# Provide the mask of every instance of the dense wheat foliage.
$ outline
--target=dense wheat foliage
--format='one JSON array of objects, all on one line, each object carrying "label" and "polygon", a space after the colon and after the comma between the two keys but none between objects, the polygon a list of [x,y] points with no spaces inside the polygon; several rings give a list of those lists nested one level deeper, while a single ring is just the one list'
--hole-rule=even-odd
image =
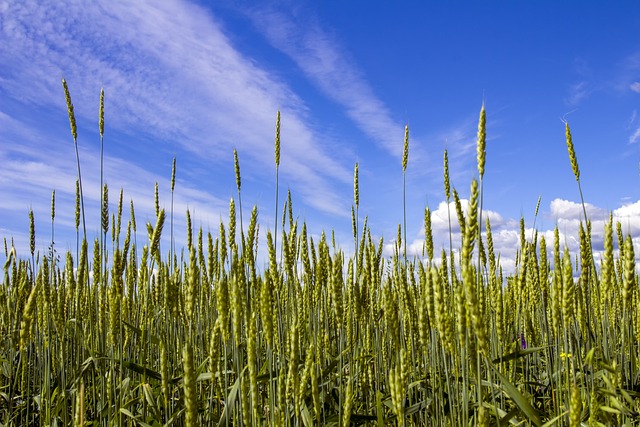
[{"label": "dense wheat foliage", "polygon": [[[444,158],[444,193],[448,202],[453,192],[457,212],[449,217],[462,229],[462,238],[441,251],[433,246],[429,209],[425,213],[425,251],[421,258],[406,255],[404,227],[399,227],[393,257],[383,257],[383,240],[374,241],[366,219],[359,218],[358,163],[354,168],[353,249],[350,257],[325,234],[315,241],[294,217],[291,193],[272,231],[259,229],[259,210],[255,206],[247,223],[242,220],[240,158],[234,150],[238,198],[230,200],[229,217],[214,234],[194,229],[187,211],[187,246],[177,252],[173,246],[173,213],[161,210],[156,189],[156,221],[137,228],[133,201],[125,214],[121,192],[116,212],[109,212],[107,185],[102,186],[101,236],[90,243],[80,228],[81,183],[78,187],[76,222],[79,249],[60,258],[54,253],[36,255],[33,242],[30,257],[20,259],[5,238],[6,261],[0,295],[0,424],[8,426],[37,425],[131,426],[196,425],[295,426],[328,425],[412,426],[525,425],[632,425],[640,418],[638,278],[632,241],[612,219],[606,224],[604,253],[598,266],[594,261],[589,220],[579,228],[580,253],[572,253],[561,243],[557,228],[551,253],[542,237],[522,233],[514,275],[505,278],[493,247],[490,221],[482,218],[482,181],[485,164],[485,112],[482,108],[478,132],[478,180],[471,183],[469,209],[463,213],[458,196],[449,179],[447,153]],[[566,134],[572,167],[580,184],[575,152],[568,124]],[[164,228],[171,227],[171,247],[160,247]],[[409,134],[406,130],[402,172],[407,170]],[[276,183],[280,149],[278,112],[276,142]],[[56,196],[53,192],[51,220],[53,238]],[[269,253],[258,256],[259,242],[265,242]],[[176,168],[174,160],[170,187],[173,196]],[[74,111],[65,85],[70,118]]]}]

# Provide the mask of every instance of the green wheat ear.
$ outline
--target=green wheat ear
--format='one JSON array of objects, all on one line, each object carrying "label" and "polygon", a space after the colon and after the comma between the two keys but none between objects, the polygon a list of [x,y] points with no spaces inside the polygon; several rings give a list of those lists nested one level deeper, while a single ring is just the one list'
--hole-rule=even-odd
[{"label": "green wheat ear", "polygon": [[566,134],[566,142],[570,158],[572,169],[575,177],[578,182],[581,174],[580,173],[574,147],[572,140],[572,136],[568,122],[565,122]]},{"label": "green wheat ear", "polygon": [[104,134],[104,89],[101,89],[100,99],[99,120],[99,129],[101,138]]},{"label": "green wheat ear", "polygon": [[109,221],[108,194],[108,188],[107,184],[104,184],[103,189],[103,196],[101,212],[101,223],[102,229],[104,234],[106,234],[108,230]]},{"label": "green wheat ear", "polygon": [[408,162],[409,139],[409,130],[408,125],[405,125],[404,143],[403,154],[402,162],[403,172],[406,171],[407,166]]},{"label": "green wheat ear", "polygon": [[447,203],[450,201],[451,196],[451,192],[449,174],[448,157],[448,153],[446,149],[444,151],[444,184],[445,192]]},{"label": "green wheat ear", "polygon": [[354,203],[356,207],[359,207],[359,170],[359,166],[357,162],[355,163],[354,172]]},{"label": "green wheat ear", "polygon": [[[32,209],[30,209],[29,212],[30,234],[30,252],[33,258],[35,251],[35,244],[36,246],[35,237],[34,214]],[[33,268],[35,269],[36,266],[34,264]]]},{"label": "green wheat ear", "polygon": [[238,155],[236,148],[233,152],[234,156],[234,166],[236,182],[238,191],[240,192],[241,188],[241,182],[240,169]]},{"label": "green wheat ear", "polygon": [[280,110],[277,111],[276,122],[276,126],[275,147],[275,161],[276,167],[278,167],[280,163]]},{"label": "green wheat ear", "polygon": [[54,220],[55,216],[55,190],[52,191],[51,206],[51,217],[52,221]]},{"label": "green wheat ear", "polygon": [[171,191],[173,192],[175,188],[175,184],[176,168],[176,157],[173,158],[171,177]]},{"label": "green wheat ear", "polygon": [[158,182],[156,182],[154,188],[154,202],[156,217],[158,217],[160,211],[159,196],[159,191]]},{"label": "green wheat ear", "polygon": [[426,246],[427,254],[430,260],[432,260],[434,255],[433,238],[432,228],[431,221],[431,212],[428,206],[425,210],[424,216],[425,238],[425,242]]},{"label": "green wheat ear", "polygon": [[80,221],[80,215],[81,211],[80,204],[80,191],[79,180],[76,180],[75,203],[75,226],[77,231],[79,229]]},{"label": "green wheat ear", "polygon": [[152,232],[150,234],[150,250],[151,254],[156,260],[160,265],[160,241],[165,218],[165,212],[163,208],[159,213],[157,217],[156,226],[152,228]]},{"label": "green wheat ear", "polygon": [[481,110],[478,124],[477,143],[477,159],[479,175],[481,178],[484,174],[485,167],[486,149],[486,116],[485,107],[483,103]]},{"label": "green wheat ear", "polygon": [[74,140],[77,140],[77,130],[75,117],[74,112],[74,108],[71,99],[70,94],[66,80],[63,77],[62,83],[65,95],[68,112],[70,123],[71,130]]}]

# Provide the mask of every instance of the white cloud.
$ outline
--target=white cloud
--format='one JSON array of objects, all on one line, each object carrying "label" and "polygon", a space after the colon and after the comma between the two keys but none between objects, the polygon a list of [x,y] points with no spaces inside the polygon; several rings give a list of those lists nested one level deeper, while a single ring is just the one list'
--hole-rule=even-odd
[{"label": "white cloud", "polygon": [[[483,210],[483,218],[490,217],[494,253],[498,256],[505,275],[514,273],[516,264],[516,253],[520,249],[521,233],[519,219],[505,218],[497,212]],[[556,199],[550,203],[547,213],[541,207],[541,215],[552,216],[557,226],[561,252],[567,246],[572,254],[579,254],[580,249],[579,230],[582,214],[582,204],[568,200]],[[640,201],[624,205],[612,211],[614,225],[620,221],[624,235],[628,233],[633,237],[636,248],[640,249]],[[447,203],[442,201],[432,213],[432,227],[435,257],[439,259],[442,248],[449,250],[449,222],[447,216]],[[591,204],[585,205],[592,224],[591,241],[595,259],[599,260],[604,244],[604,227],[609,218],[609,211]],[[554,229],[536,229],[525,227],[525,239],[530,242],[537,231],[538,242],[544,237],[549,258],[553,259]],[[461,245],[461,236],[454,205],[451,202],[451,238],[454,252],[459,252]],[[424,243],[424,229],[418,238],[410,239],[407,250],[409,256],[421,257]],[[393,255],[395,242],[387,241],[384,252],[387,257]],[[461,200],[461,204],[466,213],[468,200]],[[617,238],[614,236],[614,244],[617,248]],[[486,243],[486,232],[483,233]]]},{"label": "white cloud", "polygon": [[631,204],[627,204],[613,211],[615,217],[619,218],[630,217],[636,217],[640,220],[640,201]]},{"label": "white cloud", "polygon": [[[583,207],[581,203],[579,203],[561,199],[553,199],[550,204],[550,215],[559,220],[579,220],[583,219],[584,213]],[[607,214],[605,210],[597,207],[589,203],[585,203],[584,207],[589,218],[600,217]]]},{"label": "white cloud", "polygon": [[626,204],[619,208],[614,210],[613,213],[614,221],[619,221],[621,224],[623,232],[632,234],[633,235],[640,233],[640,201],[637,202]]},{"label": "white cloud", "polygon": [[640,82],[635,82],[629,85],[630,88],[633,92],[640,93]]},{"label": "white cloud", "polygon": [[[449,218],[450,216],[452,230],[459,232],[460,228],[458,222],[455,204],[452,200],[449,204],[448,208],[446,201],[441,201],[438,206],[437,209],[431,212],[431,216],[432,230],[435,231],[448,233],[449,229]],[[505,223],[503,217],[497,212],[489,210],[483,210],[483,227],[487,217],[491,224],[492,228],[501,226]],[[468,209],[468,199],[461,199],[460,202],[461,208],[466,216]]]},{"label": "white cloud", "polygon": [[635,131],[629,138],[629,144],[634,144],[640,141],[640,127],[638,127]]}]

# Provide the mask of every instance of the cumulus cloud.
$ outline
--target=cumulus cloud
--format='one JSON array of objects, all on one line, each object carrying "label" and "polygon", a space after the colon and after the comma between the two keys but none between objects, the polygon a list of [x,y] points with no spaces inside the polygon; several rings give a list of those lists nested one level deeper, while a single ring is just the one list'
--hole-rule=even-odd
[{"label": "cumulus cloud", "polygon": [[640,233],[640,201],[638,201],[633,203],[627,204],[613,211],[614,220],[620,222],[623,230],[633,235]]},{"label": "cumulus cloud", "polygon": [[[578,220],[583,219],[584,213],[582,204],[568,200],[558,199],[553,199],[550,204],[550,215],[555,218],[565,221],[570,220]],[[607,214],[605,210],[597,207],[589,203],[585,203],[585,209],[589,218],[596,216],[601,217]]]},{"label": "cumulus cloud", "polygon": [[[437,255],[443,248],[448,251],[451,243],[455,251],[459,250],[462,240],[462,236],[454,201],[449,204],[447,208],[447,201],[441,201],[438,205],[437,209],[431,211],[431,224],[434,249]],[[497,247],[517,247],[513,244],[519,240],[519,230],[514,234],[510,234],[511,229],[518,230],[518,221],[510,220],[505,220],[502,215],[497,212],[489,210],[483,210],[482,217],[484,229],[486,222],[489,218],[494,238],[494,243],[498,243]],[[424,227],[420,232],[419,238],[413,240],[407,244],[407,251],[409,256],[421,256],[424,243]],[[390,242],[385,247],[385,254],[391,256],[394,251],[394,243]],[[466,217],[469,202],[467,199],[461,199],[460,202],[462,209]]]},{"label": "cumulus cloud", "polygon": [[[517,254],[521,246],[520,219],[506,218],[496,212],[484,209],[482,217],[490,220],[494,251],[505,274],[514,274]],[[552,217],[558,228],[558,235],[561,251],[567,246],[573,255],[580,252],[580,239],[579,231],[583,212],[581,203],[556,198],[548,205],[548,209],[541,208],[541,215]],[[459,252],[462,239],[453,202],[449,207],[451,214],[451,234],[449,230],[447,203],[442,201],[432,213],[432,229],[435,257],[439,259],[442,248],[449,252],[450,236],[454,252]],[[624,234],[629,234],[636,240],[635,244],[640,250],[640,201],[620,206],[611,212],[614,223],[620,222]],[[610,213],[605,209],[586,203],[587,214],[591,220],[592,228],[591,240],[595,261],[601,259],[600,254],[604,249],[604,229]],[[544,238],[549,256],[552,257],[555,237],[555,227],[550,229],[535,229],[525,224],[525,240],[532,241],[536,235],[539,243]],[[409,256],[422,257],[424,242],[424,230],[421,235],[408,243],[407,250]],[[392,256],[395,250],[395,242],[390,242],[385,245],[385,256]],[[469,200],[461,200],[461,204],[466,212]],[[486,231],[482,234],[486,240]]]}]

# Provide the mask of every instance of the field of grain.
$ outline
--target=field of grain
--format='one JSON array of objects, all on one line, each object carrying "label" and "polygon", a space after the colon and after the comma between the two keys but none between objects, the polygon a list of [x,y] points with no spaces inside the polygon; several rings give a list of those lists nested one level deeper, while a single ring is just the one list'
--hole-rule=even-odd
[{"label": "field of grain", "polygon": [[[429,209],[424,213],[425,245],[421,258],[406,255],[406,223],[399,225],[393,257],[383,257],[383,240],[374,241],[366,219],[359,216],[358,164],[354,169],[354,197],[352,205],[353,248],[338,248],[330,233],[315,241],[294,217],[291,193],[280,210],[277,190],[275,196],[276,220],[271,229],[260,229],[256,206],[247,222],[242,220],[240,163],[234,151],[238,196],[230,201],[228,220],[214,234],[193,229],[188,211],[186,224],[173,224],[173,212],[161,210],[156,190],[156,223],[136,224],[134,203],[124,207],[121,195],[116,212],[108,212],[108,187],[102,184],[101,237],[87,242],[79,157],[76,205],[77,250],[62,255],[36,254],[32,212],[31,257],[17,257],[9,236],[4,239],[5,262],[0,294],[0,425],[154,426],[175,425],[263,426],[362,425],[376,426],[561,425],[635,425],[640,418],[639,357],[640,309],[633,243],[611,216],[605,228],[605,250],[600,263],[594,261],[589,220],[580,224],[580,253],[571,253],[561,244],[557,227],[551,254],[543,237],[525,234],[523,221],[514,275],[505,278],[493,248],[490,222],[481,216],[485,156],[485,111],[482,107],[478,128],[478,176],[472,181],[468,211],[463,211],[456,189],[450,186],[446,151],[443,166],[444,197],[458,208],[450,213],[450,224],[458,223],[463,237],[438,254],[433,247]],[[569,159],[582,198],[577,158],[567,123],[566,134]],[[187,246],[176,250],[173,242],[173,227],[187,227]],[[280,148],[278,112],[275,135],[275,177],[277,189]],[[71,97],[63,81],[74,143],[77,137]],[[407,169],[409,131],[406,127],[402,173]],[[162,233],[170,233],[171,247],[160,247]],[[52,193],[51,230],[55,231],[55,197]],[[258,240],[265,241],[269,252],[260,257]],[[171,184],[174,193],[176,164],[174,160]],[[100,134],[105,131],[101,105]]]}]

